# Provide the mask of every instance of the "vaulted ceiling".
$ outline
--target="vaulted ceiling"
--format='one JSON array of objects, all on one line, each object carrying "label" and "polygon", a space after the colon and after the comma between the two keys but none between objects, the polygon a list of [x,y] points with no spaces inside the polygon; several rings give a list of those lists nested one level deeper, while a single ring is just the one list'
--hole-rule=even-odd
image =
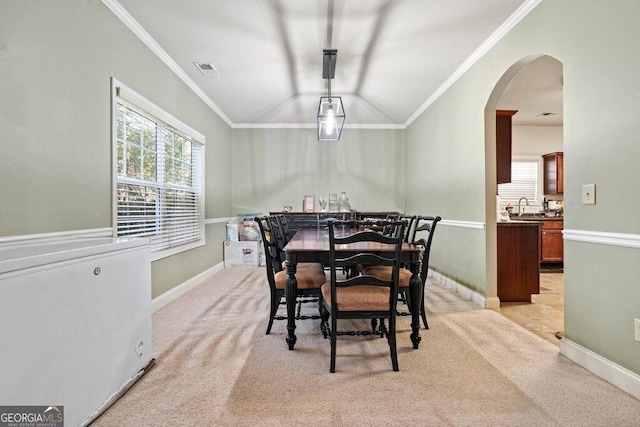
[{"label": "vaulted ceiling", "polygon": [[[342,96],[347,118],[346,126],[403,128],[492,43],[537,4],[536,0],[217,0],[102,0],[113,9],[120,9],[130,27],[138,26],[142,36],[189,83],[233,127],[315,126],[319,97],[327,94],[327,81],[322,78],[322,49],[338,49],[336,73],[331,83],[332,94]],[[205,73],[193,63],[211,64],[213,69]]]}]

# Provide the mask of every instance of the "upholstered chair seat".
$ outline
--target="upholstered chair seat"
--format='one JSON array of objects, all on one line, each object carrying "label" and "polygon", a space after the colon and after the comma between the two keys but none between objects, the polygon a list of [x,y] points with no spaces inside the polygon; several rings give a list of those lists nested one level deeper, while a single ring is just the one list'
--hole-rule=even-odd
[{"label": "upholstered chair seat", "polygon": [[[359,285],[357,286],[345,287],[336,289],[336,308],[341,311],[389,311],[389,289],[384,287],[365,285]],[[331,283],[327,282],[322,285],[321,289],[323,298],[331,308]]]},{"label": "upholstered chair seat", "polygon": [[[383,280],[391,280],[392,267],[384,266],[368,266],[363,269],[362,274],[377,277]],[[398,279],[399,287],[409,287],[410,279],[412,275],[411,271],[405,268],[399,268],[399,277]]]},{"label": "upholstered chair seat", "polygon": [[[301,270],[297,270],[295,275],[298,289],[318,289],[326,280],[326,276],[324,270],[320,269],[308,268]],[[285,270],[279,272],[275,273],[275,285],[276,289],[284,289],[285,287],[288,275]]]}]

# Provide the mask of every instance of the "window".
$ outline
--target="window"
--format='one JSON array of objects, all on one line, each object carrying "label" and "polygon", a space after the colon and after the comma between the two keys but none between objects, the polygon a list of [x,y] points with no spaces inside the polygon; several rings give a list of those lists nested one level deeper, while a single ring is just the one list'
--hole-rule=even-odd
[{"label": "window", "polygon": [[203,190],[204,158],[204,137],[122,84],[114,80],[114,134],[112,139],[114,156],[114,227],[117,237],[149,237],[152,249],[152,259],[158,259],[204,244],[204,194]]},{"label": "window", "polygon": [[516,202],[522,197],[526,197],[529,203],[538,203],[538,177],[539,161],[513,161],[511,173],[512,177],[512,183],[498,184],[498,192],[503,202]]}]

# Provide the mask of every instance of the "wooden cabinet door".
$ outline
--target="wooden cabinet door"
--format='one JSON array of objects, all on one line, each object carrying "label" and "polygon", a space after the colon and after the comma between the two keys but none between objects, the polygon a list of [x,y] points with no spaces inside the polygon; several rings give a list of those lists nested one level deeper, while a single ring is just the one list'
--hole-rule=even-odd
[{"label": "wooden cabinet door", "polygon": [[496,110],[496,160],[497,184],[507,183],[511,183],[512,142],[512,116],[518,111],[510,110]]},{"label": "wooden cabinet door", "polygon": [[541,232],[542,251],[541,262],[563,262],[563,234],[562,236],[563,221],[543,221]]},{"label": "wooden cabinet door", "polygon": [[539,253],[539,240],[540,232],[536,222],[536,225],[519,226],[515,225],[497,225],[497,255],[498,259],[497,270],[497,294],[501,302],[531,302],[531,294],[538,294],[540,290],[539,269],[540,262]]},{"label": "wooden cabinet door", "polygon": [[563,158],[563,153],[560,152],[543,155],[543,189],[545,195],[552,195],[563,194],[563,174],[564,165]]},{"label": "wooden cabinet door", "polygon": [[557,165],[557,177],[556,175],[557,181],[556,186],[557,194],[563,194],[564,190],[564,168],[563,153],[557,153],[556,159]]}]

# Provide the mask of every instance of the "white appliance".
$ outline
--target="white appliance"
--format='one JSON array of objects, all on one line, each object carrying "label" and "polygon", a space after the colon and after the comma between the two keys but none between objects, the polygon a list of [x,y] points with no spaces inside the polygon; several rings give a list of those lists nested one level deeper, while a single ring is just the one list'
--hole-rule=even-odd
[{"label": "white appliance", "polygon": [[136,381],[153,362],[152,351],[150,257],[147,239],[76,238],[57,241],[0,244],[0,404],[20,406],[39,405],[64,406],[64,425],[75,426],[88,424]]}]

